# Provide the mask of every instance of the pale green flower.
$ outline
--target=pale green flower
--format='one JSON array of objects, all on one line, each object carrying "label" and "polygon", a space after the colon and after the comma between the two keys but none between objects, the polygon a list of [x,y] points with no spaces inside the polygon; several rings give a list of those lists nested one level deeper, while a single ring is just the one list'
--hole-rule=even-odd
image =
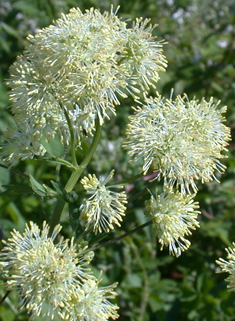
[{"label": "pale green flower", "polygon": [[169,246],[169,253],[176,256],[181,256],[181,252],[187,250],[192,243],[184,237],[192,234],[191,230],[195,230],[199,226],[199,222],[197,220],[197,216],[201,212],[197,210],[199,207],[198,202],[194,202],[192,195],[181,194],[178,190],[174,192],[171,188],[166,188],[165,191],[156,197],[152,195],[150,200],[146,204],[146,213],[152,218],[154,230],[161,246],[161,251],[164,246]]},{"label": "pale green flower", "polygon": [[111,319],[116,320],[119,316],[117,310],[119,309],[117,305],[110,302],[109,299],[114,299],[117,295],[114,291],[114,289],[117,285],[117,283],[109,286],[103,287],[99,287],[99,281],[89,279],[83,284],[77,293],[75,292],[71,297],[70,301],[67,301],[65,307],[60,316],[63,320],[74,321],[107,321]]},{"label": "pale green flower", "polygon": [[225,260],[221,258],[218,260],[216,260],[216,263],[219,265],[223,272],[227,272],[230,274],[229,277],[226,278],[225,281],[228,282],[228,286],[229,291],[235,291],[235,244],[234,242],[232,243],[233,247],[229,247],[225,249],[227,253],[227,260]]},{"label": "pale green flower", "polygon": [[[78,8],[73,8],[67,15],[63,15],[51,25],[41,30],[34,36],[30,35],[24,52],[10,68],[10,79],[7,83],[11,88],[10,98],[12,102],[11,110],[16,122],[16,130],[12,136],[8,133],[9,139],[16,148],[15,154],[5,151],[3,156],[9,155],[8,159],[33,157],[34,143],[29,145],[33,147],[29,154],[22,146],[24,134],[27,142],[31,132],[41,132],[47,141],[59,133],[63,144],[69,145],[71,129],[79,146],[84,131],[88,135],[92,135],[95,127],[95,120],[97,116],[101,124],[113,114],[115,114],[115,108],[119,103],[118,96],[127,97],[128,93],[138,98],[140,90],[145,93],[159,80],[158,71],[165,71],[166,61],[162,53],[163,42],[158,42],[152,35],[152,26],[147,27],[148,20],[137,19],[132,28],[128,28],[126,23],[120,20],[113,11],[101,14],[99,10],[92,8],[83,14]],[[17,140],[17,133],[21,134],[21,144]],[[37,147],[34,155],[39,155]],[[39,147],[43,150],[43,141]]]},{"label": "pale green flower", "polygon": [[111,186],[107,187],[105,186],[108,182],[114,175],[114,170],[109,175],[104,181],[98,180],[96,176],[90,174],[86,177],[85,177],[80,181],[84,188],[90,196],[89,198],[84,200],[80,208],[81,212],[80,217],[80,221],[87,231],[91,227],[95,234],[103,232],[108,232],[112,229],[114,229],[114,225],[120,226],[120,222],[122,221],[122,218],[125,214],[127,199],[125,192],[115,192],[110,190]]},{"label": "pale green flower", "polygon": [[146,99],[147,104],[136,108],[134,116],[130,116],[130,122],[127,127],[127,140],[124,146],[135,160],[144,159],[143,170],[145,174],[151,169],[159,172],[159,176],[164,177],[166,185],[167,184],[180,186],[182,193],[190,192],[190,186],[194,191],[198,190],[194,180],[201,180],[202,183],[216,179],[214,171],[223,172],[226,167],[220,163],[220,159],[225,157],[221,152],[226,149],[227,144],[230,139],[230,130],[222,123],[225,119],[222,115],[226,110],[226,106],[218,110],[218,104],[213,103],[213,98],[208,103],[204,98],[200,101],[194,100],[189,101],[186,95],[182,96],[177,96],[175,100],[169,99],[164,99],[159,95],[155,98]]},{"label": "pale green flower", "polygon": [[90,262],[93,256],[93,252],[88,252],[85,256],[78,253],[86,249],[86,245],[76,246],[73,242],[73,238],[71,241],[61,238],[59,242],[55,244],[54,241],[61,229],[60,225],[56,226],[51,236],[48,235],[49,231],[49,227],[45,222],[41,231],[35,223],[31,222],[26,227],[23,235],[15,230],[11,233],[12,237],[7,241],[0,255],[3,276],[5,277],[7,290],[18,289],[23,300],[22,304],[26,307],[27,310],[37,316],[47,316],[52,319],[63,308],[71,293],[78,290],[83,282],[87,279],[94,278],[90,274],[89,270],[87,266]]}]

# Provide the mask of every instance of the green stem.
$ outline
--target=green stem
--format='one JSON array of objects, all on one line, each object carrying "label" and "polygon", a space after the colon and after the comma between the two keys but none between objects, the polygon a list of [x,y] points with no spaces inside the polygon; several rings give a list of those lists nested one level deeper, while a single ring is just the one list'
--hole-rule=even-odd
[{"label": "green stem", "polygon": [[4,296],[0,299],[0,305],[2,305],[2,304],[8,296],[10,293],[10,291],[7,291]]},{"label": "green stem", "polygon": [[71,163],[70,162],[65,160],[65,159],[54,156],[47,152],[48,156],[52,159],[45,158],[43,158],[52,162],[54,162],[58,164],[59,162],[59,165],[63,165],[67,167],[72,169],[76,169],[76,166],[75,166]]},{"label": "green stem", "polygon": [[107,186],[113,186],[126,184],[134,181],[135,180],[140,179],[138,178],[144,177],[142,173],[138,174],[134,176],[118,181],[113,183],[109,183],[105,185]]},{"label": "green stem", "polygon": [[70,118],[67,111],[60,102],[59,103],[61,107],[64,112],[66,118],[70,133],[71,141],[71,151],[73,163],[75,167],[78,167],[76,156],[76,149],[77,145],[76,138],[75,138],[73,126],[72,126]]},{"label": "green stem", "polygon": [[130,231],[125,233],[118,237],[103,243],[97,245],[87,249],[83,252],[83,254],[87,252],[96,250],[104,246],[106,246],[114,243],[121,240],[126,237],[142,229],[147,226],[152,224],[153,222],[152,220],[138,226]]},{"label": "green stem", "polygon": [[[144,182],[145,180],[145,176],[146,177],[148,177],[152,174],[156,174],[154,173],[147,173],[146,175],[142,175],[144,174],[142,173],[135,175],[119,181],[113,182],[115,183],[109,183],[105,185],[108,186],[112,186],[121,185],[129,183],[131,183],[136,180],[140,178],[142,178]],[[148,180],[151,178],[147,178],[146,180]],[[154,177],[152,178],[151,179],[152,179],[156,178]]]},{"label": "green stem", "polygon": [[[80,176],[89,163],[92,157],[96,150],[100,137],[102,128],[100,124],[98,118],[96,121],[96,131],[91,145],[89,150],[87,154],[81,163],[71,175],[69,179],[64,188],[67,193],[71,192],[76,184]],[[56,205],[52,214],[50,225],[50,234],[51,234],[55,226],[59,223],[61,215],[65,205],[65,200],[59,197],[57,201]]]},{"label": "green stem", "polygon": [[134,243],[132,239],[129,243],[131,248],[136,256],[137,261],[139,264],[141,269],[142,269],[144,284],[141,295],[142,297],[140,308],[140,311],[138,321],[143,321],[146,309],[148,303],[149,295],[149,286],[148,277],[145,266],[143,262],[143,260],[139,254],[139,250],[135,243],[134,245]]}]

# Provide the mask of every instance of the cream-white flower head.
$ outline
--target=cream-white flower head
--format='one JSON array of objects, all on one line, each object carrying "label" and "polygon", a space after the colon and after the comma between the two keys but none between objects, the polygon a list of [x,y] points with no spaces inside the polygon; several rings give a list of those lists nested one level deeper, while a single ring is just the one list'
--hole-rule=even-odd
[{"label": "cream-white flower head", "polygon": [[220,266],[220,268],[223,270],[220,272],[228,272],[230,275],[224,280],[229,283],[228,284],[227,288],[228,286],[229,291],[235,291],[235,244],[234,242],[232,243],[233,247],[229,247],[225,249],[227,253],[227,260],[225,260],[221,258],[215,262]]},{"label": "cream-white flower head", "polygon": [[73,238],[71,241],[61,238],[58,243],[54,243],[55,239],[62,227],[59,225],[56,226],[51,236],[49,236],[49,226],[44,222],[42,230],[31,221],[26,227],[24,233],[22,234],[15,230],[11,233],[12,238],[8,239],[0,255],[0,266],[3,267],[2,272],[6,280],[6,286],[9,290],[14,289],[18,289],[23,300],[22,304],[27,308],[25,309],[37,316],[46,316],[52,319],[64,305],[74,291],[78,291],[81,285],[85,280],[94,278],[89,271],[87,266],[93,257],[93,252],[88,252],[84,255],[79,255],[79,251],[85,250],[86,245],[81,245],[80,248],[73,243]]},{"label": "cream-white flower head", "polygon": [[85,228],[87,230],[91,228],[95,233],[108,232],[115,227],[114,225],[120,226],[120,222],[122,221],[122,218],[125,214],[127,199],[125,192],[115,192],[108,189],[113,186],[107,187],[105,186],[108,182],[115,175],[113,170],[109,175],[104,181],[98,180],[96,176],[90,174],[86,177],[85,177],[80,181],[87,193],[91,195],[88,199],[84,200],[80,208],[81,212],[80,216],[80,220],[82,224]]},{"label": "cream-white flower head", "polygon": [[182,194],[178,191],[173,191],[172,188],[165,188],[164,192],[156,196],[152,195],[150,200],[146,204],[146,213],[153,219],[153,227],[160,244],[161,244],[161,251],[164,246],[169,246],[169,253],[176,256],[181,256],[181,252],[187,250],[191,243],[184,237],[192,234],[191,230],[195,230],[199,226],[199,222],[197,220],[197,216],[201,212],[197,210],[199,207],[198,202],[193,202],[193,196]]},{"label": "cream-white flower head", "polygon": [[62,312],[61,316],[63,320],[74,321],[92,321],[97,320],[101,321],[116,320],[119,316],[117,310],[119,309],[117,305],[110,302],[109,299],[114,299],[117,295],[114,291],[117,285],[117,282],[112,285],[104,287],[99,287],[100,280],[89,279],[84,283],[78,293],[75,292],[71,297],[70,301],[67,301],[65,307],[64,312]]},{"label": "cream-white flower head", "polygon": [[146,173],[151,169],[159,172],[159,176],[164,177],[166,185],[178,185],[182,193],[190,192],[191,188],[195,193],[197,191],[196,180],[201,180],[202,183],[216,179],[214,171],[223,172],[226,167],[220,163],[220,159],[225,157],[221,152],[226,149],[227,144],[230,139],[230,129],[223,124],[224,118],[222,115],[226,110],[226,106],[218,110],[218,104],[213,103],[212,97],[208,103],[204,98],[200,102],[194,99],[190,101],[186,96],[177,96],[175,100],[162,98],[158,93],[156,98],[152,98],[146,99],[146,104],[140,107],[135,108],[135,114],[130,117],[130,122],[127,127],[127,138],[124,147],[128,149],[128,153],[136,160],[140,158],[144,160],[143,168],[143,172]]},{"label": "cream-white flower head", "polygon": [[101,124],[113,114],[115,114],[115,106],[119,104],[118,96],[125,97],[129,94],[138,99],[140,91],[146,93],[159,79],[159,71],[165,71],[166,60],[162,53],[163,42],[157,41],[152,35],[152,25],[147,26],[149,20],[137,19],[132,28],[128,28],[127,24],[119,19],[112,10],[103,14],[98,10],[92,8],[83,14],[79,8],[73,8],[67,15],[63,15],[51,25],[41,30],[34,36],[28,36],[28,43],[24,52],[10,68],[10,79],[7,84],[12,88],[10,96],[12,103],[11,111],[14,115],[16,126],[15,132],[8,138],[15,149],[4,154],[10,160],[29,157],[39,154],[43,155],[46,151],[37,147],[34,153],[34,144],[27,150],[28,142],[18,144],[17,135],[24,132],[27,141],[29,132],[37,132],[41,134],[38,141],[43,145],[43,138],[47,140],[59,133],[62,142],[69,145],[71,128],[79,144],[84,129],[87,135],[93,135],[96,117]]}]

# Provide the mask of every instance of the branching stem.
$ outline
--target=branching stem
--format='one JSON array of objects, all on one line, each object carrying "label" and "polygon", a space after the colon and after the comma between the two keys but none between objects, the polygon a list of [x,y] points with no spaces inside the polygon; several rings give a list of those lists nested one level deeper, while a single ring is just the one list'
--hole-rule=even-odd
[{"label": "branching stem", "polygon": [[[100,124],[98,118],[96,121],[96,131],[91,145],[89,150],[87,154],[79,166],[78,164],[76,170],[74,170],[64,188],[67,193],[71,192],[76,184],[82,173],[89,163],[92,157],[96,150],[100,137],[102,128]],[[65,204],[65,200],[59,197],[55,206],[54,210],[52,214],[50,225],[50,234],[51,234],[55,226],[59,223],[62,211],[63,211]]]}]

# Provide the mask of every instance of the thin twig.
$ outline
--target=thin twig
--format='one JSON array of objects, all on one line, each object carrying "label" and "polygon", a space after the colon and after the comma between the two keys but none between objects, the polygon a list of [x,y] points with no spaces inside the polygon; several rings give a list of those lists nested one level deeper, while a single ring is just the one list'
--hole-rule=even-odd
[{"label": "thin twig", "polygon": [[104,246],[106,246],[119,241],[124,238],[136,232],[141,229],[142,229],[147,226],[152,224],[152,220],[138,226],[130,231],[125,233],[120,236],[108,241],[104,242],[100,244],[87,249],[83,252],[85,253],[87,252],[96,250]]},{"label": "thin twig", "polygon": [[7,291],[3,297],[2,297],[0,301],[0,305],[3,303],[8,296],[10,292],[11,291]]},{"label": "thin twig", "polygon": [[7,166],[3,164],[0,164],[0,167],[2,167],[8,170],[21,175],[28,178],[30,177],[26,174],[25,174],[22,172],[18,170]]}]

